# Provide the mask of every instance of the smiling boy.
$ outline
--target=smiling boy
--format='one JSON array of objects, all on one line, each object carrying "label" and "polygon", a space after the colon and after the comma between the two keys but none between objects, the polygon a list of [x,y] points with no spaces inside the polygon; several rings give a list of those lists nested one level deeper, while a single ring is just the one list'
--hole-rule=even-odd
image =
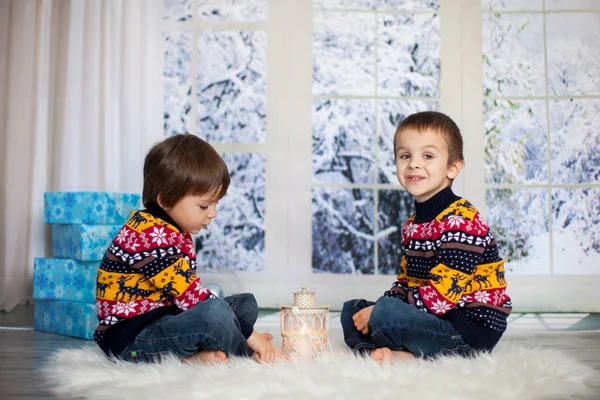
[{"label": "smiling boy", "polygon": [[448,116],[438,112],[420,112],[409,116],[398,126],[394,139],[394,151],[398,181],[415,199],[416,213],[403,225],[401,271],[391,289],[374,303],[363,299],[347,301],[344,305],[341,318],[346,344],[357,352],[370,354],[377,361],[409,359],[415,356],[429,358],[444,354],[470,355],[475,351],[492,351],[505,330],[507,318],[512,308],[512,303],[506,292],[503,261],[500,257],[494,237],[476,209],[471,203],[453,193],[451,186],[464,165],[462,136],[458,127]]}]

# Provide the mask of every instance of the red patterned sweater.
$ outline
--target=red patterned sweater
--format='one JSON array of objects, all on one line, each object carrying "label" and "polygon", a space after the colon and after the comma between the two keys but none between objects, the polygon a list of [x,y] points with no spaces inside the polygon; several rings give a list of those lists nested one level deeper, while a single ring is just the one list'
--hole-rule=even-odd
[{"label": "red patterned sweater", "polygon": [[129,219],[110,244],[98,271],[96,287],[96,304],[99,323],[94,336],[95,340],[106,353],[117,355],[121,353],[147,324],[167,314],[175,314],[188,309],[204,299],[216,297],[207,289],[202,286],[200,280],[196,275],[196,256],[193,241],[190,234],[180,229],[162,209],[156,209],[132,212]]},{"label": "red patterned sweater", "polygon": [[511,300],[506,293],[506,280],[504,274],[504,262],[498,253],[496,242],[489,228],[473,205],[466,200],[456,196],[448,186],[426,202],[416,204],[416,214],[410,217],[403,227],[401,270],[392,288],[384,296],[399,298],[424,311],[449,320],[469,344],[475,348],[489,350],[493,348],[506,328],[506,321],[512,307]]}]

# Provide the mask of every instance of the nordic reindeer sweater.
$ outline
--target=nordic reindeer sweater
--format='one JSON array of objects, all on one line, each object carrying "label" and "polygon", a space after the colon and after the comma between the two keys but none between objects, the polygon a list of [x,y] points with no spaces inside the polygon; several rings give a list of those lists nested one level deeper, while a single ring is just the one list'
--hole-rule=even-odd
[{"label": "nordic reindeer sweater", "polygon": [[448,186],[424,203],[416,203],[416,212],[404,225],[402,235],[402,252],[400,272],[391,289],[385,292],[385,296],[399,298],[423,311],[450,321],[454,327],[473,348],[480,350],[492,350],[506,329],[508,316],[512,308],[511,298],[506,294],[506,280],[504,274],[504,262],[499,255],[496,242],[489,228],[473,205],[466,200],[456,196]]},{"label": "nordic reindeer sweater", "polygon": [[[94,335],[94,340],[107,355],[118,356],[130,345],[138,334],[150,323],[166,315],[183,312],[200,302],[217,296],[201,285],[200,279],[196,274],[196,253],[191,235],[182,229],[159,207],[154,207],[147,210],[134,211],[108,247],[98,270],[96,288],[96,306],[99,323]],[[240,319],[241,330],[245,337],[249,337],[253,328]]]}]

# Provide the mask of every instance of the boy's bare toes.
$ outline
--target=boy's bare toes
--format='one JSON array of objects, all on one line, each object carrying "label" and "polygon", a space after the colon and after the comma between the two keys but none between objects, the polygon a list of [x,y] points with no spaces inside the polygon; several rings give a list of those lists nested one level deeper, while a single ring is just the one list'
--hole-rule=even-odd
[{"label": "boy's bare toes", "polygon": [[192,363],[199,362],[205,364],[212,364],[212,365],[216,364],[227,363],[228,361],[226,354],[222,351],[203,351],[198,353],[183,360],[185,362]]},{"label": "boy's bare toes", "polygon": [[386,361],[391,361],[392,357],[392,351],[388,348],[377,348],[379,349],[375,349],[372,353],[372,358],[376,361],[381,362],[379,363]]},{"label": "boy's bare toes", "polygon": [[228,361],[228,359],[226,355],[223,351],[215,351],[214,354],[215,360],[219,361],[220,362],[227,363]]},{"label": "boy's bare toes", "polygon": [[372,358],[380,363],[387,362],[393,363],[396,361],[402,361],[411,359],[415,358],[413,354],[407,351],[392,351],[391,349],[383,347],[385,348],[378,348],[372,352]]}]

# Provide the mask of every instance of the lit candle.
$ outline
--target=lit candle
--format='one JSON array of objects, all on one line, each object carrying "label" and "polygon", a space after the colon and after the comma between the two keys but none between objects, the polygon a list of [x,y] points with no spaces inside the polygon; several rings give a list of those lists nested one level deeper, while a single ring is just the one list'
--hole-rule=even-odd
[{"label": "lit candle", "polygon": [[280,321],[282,340],[282,348],[284,352],[303,357],[311,357],[330,346],[327,338],[329,325],[329,313],[328,306],[316,306],[314,302],[314,292],[307,292],[304,286],[301,292],[294,292],[294,305],[290,306],[282,306],[280,313]]}]

